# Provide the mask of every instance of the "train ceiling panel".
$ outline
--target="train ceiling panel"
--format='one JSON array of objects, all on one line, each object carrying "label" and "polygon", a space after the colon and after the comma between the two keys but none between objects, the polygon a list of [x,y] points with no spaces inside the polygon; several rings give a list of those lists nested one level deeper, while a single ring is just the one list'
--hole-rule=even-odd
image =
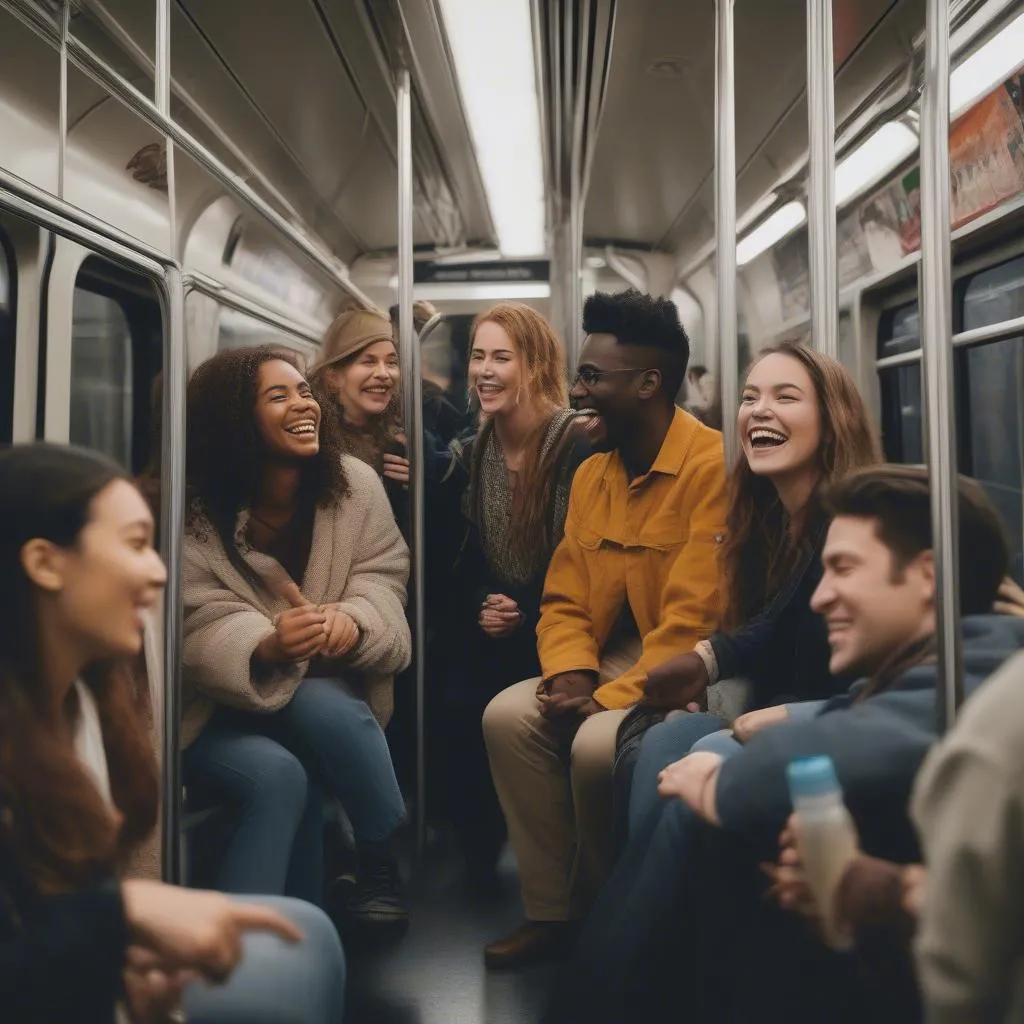
[{"label": "train ceiling panel", "polygon": [[[632,0],[618,5],[607,96],[597,142],[583,230],[587,239],[623,241],[687,254],[698,250],[713,235],[714,98],[714,3],[665,4],[657,0]],[[736,4],[736,118],[739,213],[757,201],[806,150],[805,0],[778,0],[772,3]],[[834,0],[837,124],[852,113],[883,80],[907,61],[913,32],[905,26],[923,27],[923,0]]]},{"label": "train ceiling panel", "polygon": [[[172,77],[286,199],[292,213],[314,230],[340,258],[349,263],[366,251],[393,250],[397,240],[396,211],[397,168],[394,87],[378,26],[369,12],[377,0],[174,0],[172,11]],[[469,241],[493,241],[493,229],[441,29],[432,0],[403,0],[399,17],[414,41],[414,152],[417,213],[415,239],[418,245],[457,246]],[[151,95],[152,81],[113,39],[120,32],[151,61],[153,52],[152,3],[135,0],[81,0],[85,10],[77,15],[82,39]],[[198,118],[177,104],[177,116],[217,152],[224,152]],[[82,117],[103,94],[81,96],[73,112]]]}]

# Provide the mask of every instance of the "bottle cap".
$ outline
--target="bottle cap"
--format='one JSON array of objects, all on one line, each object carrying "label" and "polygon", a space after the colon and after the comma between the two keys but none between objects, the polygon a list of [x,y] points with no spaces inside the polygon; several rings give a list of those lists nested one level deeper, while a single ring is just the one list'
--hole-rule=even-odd
[{"label": "bottle cap", "polygon": [[798,799],[818,797],[841,792],[833,761],[829,756],[814,756],[794,759],[788,766],[787,774],[791,798],[795,803]]}]

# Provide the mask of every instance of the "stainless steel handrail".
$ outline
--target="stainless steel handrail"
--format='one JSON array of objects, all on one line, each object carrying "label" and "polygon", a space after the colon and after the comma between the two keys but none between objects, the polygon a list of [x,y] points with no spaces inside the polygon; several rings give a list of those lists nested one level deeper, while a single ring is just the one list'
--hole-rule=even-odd
[{"label": "stainless steel handrail", "polygon": [[942,728],[951,728],[963,695],[958,592],[958,493],[955,404],[953,375],[949,137],[949,99],[950,53],[948,0],[927,0],[924,81],[921,124],[921,298],[922,354],[925,389],[934,558],[936,570],[937,633],[939,652],[938,718]]},{"label": "stainless steel handrail", "polygon": [[736,182],[734,0],[716,0],[715,177],[717,331],[717,348],[713,362],[718,374],[722,408],[723,438],[726,466],[731,468],[736,452],[735,412],[738,402],[738,348],[736,226]]},{"label": "stainless steel handrail", "polygon": [[426,806],[425,753],[423,732],[425,687],[424,531],[424,447],[422,400],[421,354],[413,319],[413,220],[414,208],[413,177],[411,76],[408,69],[400,68],[396,75],[398,160],[398,255],[400,352],[407,448],[410,458],[409,496],[411,515],[411,586],[417,707],[417,778],[416,829],[418,850],[423,850],[426,833]]},{"label": "stainless steel handrail", "polygon": [[809,157],[808,205],[807,209],[811,336],[812,342],[819,351],[834,358],[838,358],[838,303],[837,236],[835,197],[835,125],[832,0],[807,0],[807,92]]},{"label": "stainless steel handrail", "polygon": [[317,345],[322,342],[322,333],[281,315],[237,292],[213,278],[196,271],[190,271],[185,274],[185,292],[195,291],[213,299],[221,305],[251,317],[267,325]]}]

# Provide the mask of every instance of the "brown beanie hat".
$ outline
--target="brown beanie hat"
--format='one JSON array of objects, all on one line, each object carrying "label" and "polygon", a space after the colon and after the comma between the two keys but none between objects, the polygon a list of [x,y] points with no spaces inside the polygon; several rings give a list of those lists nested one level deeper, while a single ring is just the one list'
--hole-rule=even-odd
[{"label": "brown beanie hat", "polygon": [[394,341],[391,321],[385,314],[374,310],[357,309],[344,312],[335,318],[324,335],[320,357],[310,375],[314,376],[327,367],[357,353],[372,344],[383,340]]}]

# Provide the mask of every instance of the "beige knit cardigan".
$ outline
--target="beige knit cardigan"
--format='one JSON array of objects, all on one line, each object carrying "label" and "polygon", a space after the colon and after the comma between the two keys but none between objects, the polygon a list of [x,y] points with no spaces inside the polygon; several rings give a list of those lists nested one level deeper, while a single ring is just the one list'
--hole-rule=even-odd
[{"label": "beige knit cardigan", "polygon": [[[336,504],[316,509],[309,561],[299,590],[313,604],[337,603],[360,627],[360,640],[355,649],[339,662],[339,675],[366,698],[380,721],[391,716],[393,675],[410,664],[411,636],[404,610],[409,569],[409,553],[396,524],[383,485],[372,468],[348,455],[342,457],[350,492]],[[252,657],[259,643],[274,630],[273,616],[289,607],[285,600],[257,590],[232,565],[213,526],[202,520],[185,535],[183,559],[183,598],[184,610],[182,746],[188,746],[199,734],[218,704],[259,713],[272,713],[287,705],[306,673],[309,663],[284,664],[252,671]],[[245,539],[249,512],[239,514],[235,538],[244,559],[276,593],[289,578],[276,559],[249,547]]]}]

